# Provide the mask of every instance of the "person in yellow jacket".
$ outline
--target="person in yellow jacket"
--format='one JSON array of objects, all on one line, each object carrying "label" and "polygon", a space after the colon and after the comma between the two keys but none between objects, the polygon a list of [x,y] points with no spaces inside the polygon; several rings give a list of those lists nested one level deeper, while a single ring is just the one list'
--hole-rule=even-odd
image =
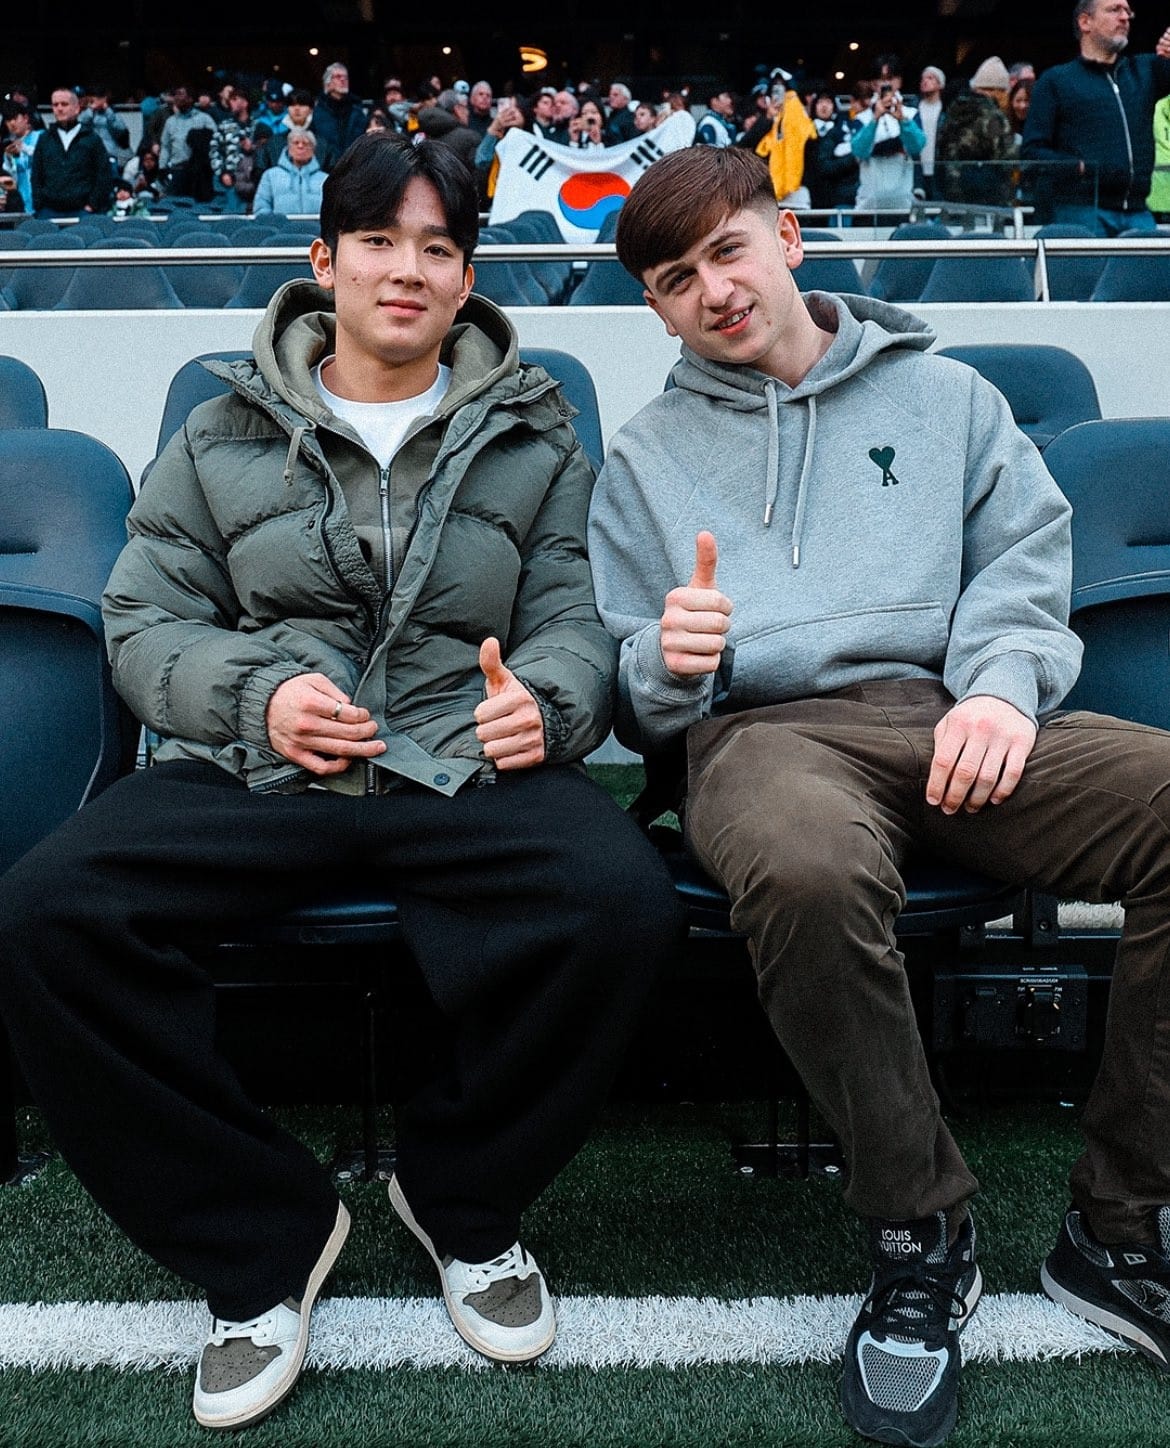
[{"label": "person in yellow jacket", "polygon": [[811,202],[803,184],[805,142],[816,137],[817,131],[797,92],[777,84],[773,89],[768,105],[771,126],[755,146],[755,152],[767,161],[777,201],[788,206],[807,207]]},{"label": "person in yellow jacket", "polygon": [[1170,220],[1170,95],[1162,98],[1154,108],[1153,119],[1155,159],[1150,191],[1147,201],[1148,208],[1160,222]]}]

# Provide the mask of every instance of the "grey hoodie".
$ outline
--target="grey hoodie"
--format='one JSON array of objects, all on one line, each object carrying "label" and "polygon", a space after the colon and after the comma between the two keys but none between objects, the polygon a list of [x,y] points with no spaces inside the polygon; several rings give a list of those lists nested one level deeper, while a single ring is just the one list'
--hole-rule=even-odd
[{"label": "grey hoodie", "polygon": [[[916,677],[941,679],[956,699],[982,693],[1005,699],[1031,719],[1056,707],[1077,677],[1081,649],[1067,625],[1071,569],[1069,507],[999,393],[964,364],[925,354],[934,337],[927,325],[890,305],[865,298],[809,293],[805,299],[818,323],[837,334],[825,355],[795,388],[753,369],[710,362],[684,347],[668,388],[615,435],[593,495],[589,532],[591,562],[601,619],[621,641],[618,733],[635,748],[655,747],[704,716],[817,695],[857,682]],[[692,576],[696,532],[711,529],[719,547],[717,585],[733,602],[729,646],[719,678],[680,679],[666,670],[658,639],[665,594]]]}]

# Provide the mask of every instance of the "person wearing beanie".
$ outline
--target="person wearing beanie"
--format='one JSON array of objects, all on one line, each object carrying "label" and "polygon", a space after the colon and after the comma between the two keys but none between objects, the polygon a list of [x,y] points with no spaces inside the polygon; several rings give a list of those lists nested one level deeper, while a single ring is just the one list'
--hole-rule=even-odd
[{"label": "person wearing beanie", "polygon": [[1153,232],[1156,223],[1146,203],[1154,164],[1153,117],[1156,103],[1170,92],[1170,27],[1163,32],[1152,54],[1126,55],[1133,12],[1123,0],[1077,0],[1073,18],[1080,53],[1076,59],[1044,71],[1035,83],[1020,152],[1025,160],[1048,162],[1053,220],[1084,225],[1098,235],[1112,236],[1133,228]]},{"label": "person wearing beanie", "polygon": [[969,88],[951,100],[936,145],[936,174],[938,195],[969,204],[1004,206],[1010,205],[1014,178],[1005,163],[1016,154],[1015,136],[1006,111],[1008,71],[1001,59],[995,55],[984,61],[970,78]]},{"label": "person wearing beanie", "polygon": [[926,144],[915,165],[915,190],[921,190],[926,199],[933,199],[936,193],[934,179],[936,146],[939,129],[944,117],[942,93],[946,84],[946,74],[937,66],[929,65],[924,68],[920,77],[917,120],[926,138]]},{"label": "person wearing beanie", "polygon": [[990,56],[977,68],[970,81],[970,87],[973,92],[987,96],[996,102],[1002,109],[1006,109],[1007,94],[1010,88],[1010,80],[1007,67],[999,56]]}]

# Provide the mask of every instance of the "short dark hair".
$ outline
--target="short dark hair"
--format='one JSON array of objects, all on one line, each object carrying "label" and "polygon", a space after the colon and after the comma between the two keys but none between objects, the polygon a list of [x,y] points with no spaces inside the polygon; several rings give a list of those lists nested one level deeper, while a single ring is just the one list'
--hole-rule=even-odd
[{"label": "short dark hair", "polygon": [[417,178],[430,182],[437,191],[451,238],[469,264],[478,241],[479,219],[476,178],[454,150],[446,145],[427,140],[414,144],[411,140],[387,131],[364,133],[347,149],[324,183],[320,215],[321,237],[334,254],[341,233],[387,226],[397,218],[408,183]]},{"label": "short dark hair", "polygon": [[743,148],[699,146],[673,151],[651,165],[640,177],[619,212],[615,239],[618,257],[624,267],[640,282],[649,269],[680,256],[717,226],[723,218],[747,208],[776,212],[777,205],[768,166],[759,156]]},{"label": "short dark hair", "polygon": [[305,88],[296,88],[291,92],[287,98],[287,105],[295,104],[312,106],[314,102],[314,96],[312,92]]},{"label": "short dark hair", "polygon": [[1099,0],[1076,0],[1074,7],[1072,18],[1074,37],[1079,43],[1080,37],[1079,19],[1083,16],[1093,15]]}]

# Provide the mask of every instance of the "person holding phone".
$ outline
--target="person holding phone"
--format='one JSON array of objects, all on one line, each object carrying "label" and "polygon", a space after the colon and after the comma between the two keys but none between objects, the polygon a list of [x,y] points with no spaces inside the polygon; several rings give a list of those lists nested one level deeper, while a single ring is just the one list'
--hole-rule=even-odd
[{"label": "person holding phone", "polygon": [[858,125],[852,139],[852,151],[859,164],[859,179],[856,209],[862,210],[907,212],[914,203],[914,162],[926,146],[926,136],[918,122],[914,108],[905,105],[901,90],[901,63],[894,55],[878,57],[872,101],[857,119]]},{"label": "person holding phone", "polygon": [[586,149],[604,149],[605,144],[602,138],[603,120],[599,106],[592,100],[586,100],[582,103],[579,113],[569,121],[569,145],[575,148]]}]

